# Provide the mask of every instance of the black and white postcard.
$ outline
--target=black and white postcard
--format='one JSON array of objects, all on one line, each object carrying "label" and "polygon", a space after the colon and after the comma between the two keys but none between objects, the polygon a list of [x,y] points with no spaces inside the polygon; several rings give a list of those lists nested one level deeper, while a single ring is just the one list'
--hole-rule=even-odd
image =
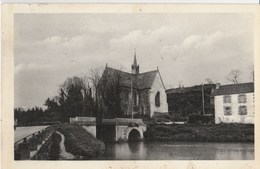
[{"label": "black and white postcard", "polygon": [[3,36],[2,55],[2,159],[4,168],[108,168],[129,168],[202,169],[237,168],[248,169],[258,169],[257,161],[259,122],[257,88],[259,69],[259,5],[209,5],[115,4],[5,4],[2,9]]}]

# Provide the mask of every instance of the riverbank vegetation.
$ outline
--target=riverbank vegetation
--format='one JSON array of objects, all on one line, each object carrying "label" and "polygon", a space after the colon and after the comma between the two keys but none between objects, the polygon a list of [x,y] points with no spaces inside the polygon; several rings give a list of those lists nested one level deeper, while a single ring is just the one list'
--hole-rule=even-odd
[{"label": "riverbank vegetation", "polygon": [[147,130],[144,134],[145,140],[150,141],[184,141],[213,142],[254,142],[254,125],[246,124],[222,124],[200,125],[178,125],[156,125],[148,126]]},{"label": "riverbank vegetation", "polygon": [[55,126],[54,125],[54,129],[58,131],[64,135],[65,137],[65,143],[64,141],[66,151],[76,156],[84,156],[84,158],[88,159],[97,158],[101,156],[104,152],[105,148],[105,146],[103,142],[95,138],[89,133],[81,126],[76,124],[63,123]]},{"label": "riverbank vegetation", "polygon": [[52,136],[51,144],[49,158],[51,160],[59,160],[60,153],[61,151],[60,144],[61,140],[61,136],[58,133],[54,132]]},{"label": "riverbank vegetation", "polygon": [[[171,115],[174,121],[184,121],[191,115],[198,114],[202,114],[203,107],[202,106],[202,86],[200,85],[194,85],[196,86],[188,87],[182,87],[171,89],[166,90],[167,96],[167,101],[170,115]],[[211,100],[210,98],[212,89],[215,88],[215,84],[209,81],[209,84],[204,84],[203,86],[204,98],[204,109],[206,114],[214,114],[214,104],[211,104]]]}]

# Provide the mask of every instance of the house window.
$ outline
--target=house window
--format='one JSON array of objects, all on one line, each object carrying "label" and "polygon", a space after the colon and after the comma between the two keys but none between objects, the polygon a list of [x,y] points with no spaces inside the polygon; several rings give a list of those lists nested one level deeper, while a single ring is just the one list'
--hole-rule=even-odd
[{"label": "house window", "polygon": [[155,105],[158,107],[160,107],[160,92],[157,92],[157,93],[155,97]]},{"label": "house window", "polygon": [[238,103],[246,103],[246,95],[244,94],[242,94],[238,96]]},{"label": "house window", "polygon": [[231,96],[227,95],[223,97],[223,102],[226,103],[231,103]]},{"label": "house window", "polygon": [[247,113],[247,107],[245,106],[239,106],[239,115],[246,115]]},{"label": "house window", "polygon": [[232,111],[230,106],[224,106],[224,115],[228,116],[231,115],[232,115]]}]

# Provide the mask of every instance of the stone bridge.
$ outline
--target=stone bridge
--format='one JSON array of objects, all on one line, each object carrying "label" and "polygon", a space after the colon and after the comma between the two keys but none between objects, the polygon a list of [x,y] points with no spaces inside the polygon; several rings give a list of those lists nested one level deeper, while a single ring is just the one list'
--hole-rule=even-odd
[{"label": "stone bridge", "polygon": [[75,118],[71,118],[71,122],[74,123],[78,123],[82,125],[85,129],[95,137],[104,141],[113,141],[117,142],[124,141],[130,141],[143,140],[144,136],[144,132],[146,131],[146,126],[143,122],[142,119],[120,118],[110,119],[102,119],[102,123],[97,124],[95,118],[93,117],[77,117]]}]

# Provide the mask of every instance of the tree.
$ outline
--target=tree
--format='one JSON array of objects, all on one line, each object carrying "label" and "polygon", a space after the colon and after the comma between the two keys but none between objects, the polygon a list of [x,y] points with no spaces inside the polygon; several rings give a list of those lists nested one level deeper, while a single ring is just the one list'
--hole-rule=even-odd
[{"label": "tree", "polygon": [[93,93],[95,97],[95,101],[97,101],[97,99],[98,95],[97,97],[98,84],[102,75],[103,69],[101,68],[94,68],[96,69],[91,69],[90,72],[89,78],[91,85]]},{"label": "tree", "polygon": [[57,100],[56,102],[55,99],[53,99],[47,98],[47,99],[44,104],[46,107],[47,105],[47,110],[54,111],[58,111],[59,107]]},{"label": "tree", "polygon": [[227,75],[226,79],[229,81],[233,82],[234,84],[238,84],[240,79],[240,77],[242,73],[243,72],[237,69],[234,70],[231,70],[229,74]]},{"label": "tree", "polygon": [[181,88],[182,88],[183,85],[184,87],[183,82],[184,81],[178,81],[178,87]]},{"label": "tree", "polygon": [[121,99],[120,95],[122,90],[121,86],[123,75],[121,69],[123,68],[116,70],[110,70],[112,71],[105,69],[105,70],[102,76],[99,81],[98,86],[98,96],[99,108],[103,111],[101,116],[103,116],[103,112],[106,118],[110,118],[121,117],[123,116],[121,105]]},{"label": "tree", "polygon": [[69,117],[82,116],[92,116],[94,115],[93,111],[94,107],[94,103],[92,95],[92,90],[90,86],[89,85],[88,80],[84,77],[79,77],[75,76],[71,78],[67,78],[67,79],[60,87],[59,92],[59,102],[61,111],[66,118],[67,120]]},{"label": "tree", "polygon": [[44,121],[60,121],[61,119],[61,113],[60,109],[59,98],[57,96],[53,98],[52,99],[48,98],[47,99],[44,104],[44,105],[48,107],[47,108],[45,112],[44,113],[45,118]]},{"label": "tree", "polygon": [[101,84],[100,80],[102,75],[102,72],[105,70],[102,68],[94,68],[96,69],[91,69],[90,71],[90,75],[88,77],[89,80],[91,85],[92,91],[92,93],[94,97],[94,108],[96,119],[97,122],[101,122],[102,118],[102,114],[103,108],[99,102],[98,95],[98,87],[100,82]]},{"label": "tree", "polygon": [[214,83],[210,78],[206,78],[205,81],[209,84],[214,84]]}]

